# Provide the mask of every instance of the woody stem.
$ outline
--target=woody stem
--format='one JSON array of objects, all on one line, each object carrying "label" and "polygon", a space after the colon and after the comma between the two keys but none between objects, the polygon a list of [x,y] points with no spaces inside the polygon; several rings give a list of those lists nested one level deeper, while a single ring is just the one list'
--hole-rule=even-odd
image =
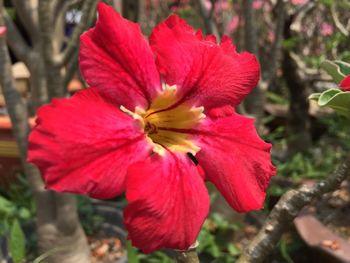
[{"label": "woody stem", "polygon": [[188,250],[182,251],[176,251],[176,255],[175,262],[178,263],[200,263],[197,252],[196,251],[196,247],[198,246],[198,242],[196,241],[194,245],[189,248]]},{"label": "woody stem", "polygon": [[187,251],[177,252],[176,259],[175,259],[177,263],[198,263],[200,262],[196,251],[194,250],[189,250]]}]

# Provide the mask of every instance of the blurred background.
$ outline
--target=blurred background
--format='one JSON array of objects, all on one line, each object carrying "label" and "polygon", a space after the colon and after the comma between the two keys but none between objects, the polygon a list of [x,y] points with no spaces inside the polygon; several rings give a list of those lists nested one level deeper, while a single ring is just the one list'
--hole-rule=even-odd
[{"label": "blurred background", "polygon": [[[153,27],[173,13],[178,14],[195,28],[201,28],[205,34],[214,34],[218,40],[224,35],[228,35],[240,51],[248,51],[257,55],[261,65],[261,79],[259,85],[238,109],[239,113],[255,117],[260,136],[273,144],[273,161],[277,168],[277,176],[272,179],[264,210],[238,215],[230,208],[211,185],[212,210],[200,234],[198,252],[202,262],[235,262],[242,250],[256,234],[274,205],[287,190],[322,179],[333,171],[350,147],[349,124],[328,108],[321,108],[308,98],[311,93],[337,87],[336,83],[322,69],[321,64],[326,60],[340,60],[350,62],[350,2],[345,0],[143,0],[105,0],[125,17],[138,23],[147,37],[151,32]],[[106,201],[93,200],[87,197],[55,193],[45,190],[39,173],[36,168],[26,163],[27,136],[34,123],[36,109],[56,97],[67,97],[87,86],[80,74],[78,62],[79,36],[95,23],[97,0],[0,0],[0,172],[0,262],[166,262],[172,262],[172,252],[161,251],[145,255],[133,248],[126,241],[126,233],[122,223],[122,209],[127,205],[124,197]],[[295,219],[288,232],[284,234],[267,262],[350,262],[350,182],[343,182],[339,190],[325,195],[314,201]]]}]

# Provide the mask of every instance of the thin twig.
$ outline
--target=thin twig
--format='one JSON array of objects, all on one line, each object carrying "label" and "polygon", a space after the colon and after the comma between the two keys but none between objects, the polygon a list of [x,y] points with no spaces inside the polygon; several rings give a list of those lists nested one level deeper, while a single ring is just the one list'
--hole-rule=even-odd
[{"label": "thin twig", "polygon": [[17,58],[18,59],[22,61],[28,66],[30,58],[30,55],[31,49],[25,41],[18,29],[17,27],[9,16],[6,12],[6,10],[4,10],[4,18],[7,29],[7,41],[11,49],[14,53]]},{"label": "thin twig", "polygon": [[283,32],[286,14],[285,11],[285,5],[284,0],[278,0],[277,4],[276,5],[276,11],[277,15],[275,29],[275,39],[273,43],[269,57],[269,65],[263,73],[263,78],[267,83],[268,87],[273,80],[278,67],[278,63],[281,51],[281,46],[283,39]]},{"label": "thin twig", "polygon": [[350,174],[350,155],[348,155],[345,160],[334,172],[325,179],[312,186],[303,186],[296,190],[291,190],[284,194],[271,212],[264,225],[256,236],[249,245],[237,262],[238,263],[254,262],[255,263],[263,262],[266,258],[275,248],[283,233],[288,230],[293,220],[305,206],[309,204],[314,199],[324,194],[338,189],[342,181],[344,181]]},{"label": "thin twig", "polygon": [[78,68],[78,55],[79,53],[77,49],[76,51],[73,55],[73,58],[68,62],[66,70],[66,73],[63,79],[63,84],[65,88],[67,87],[69,83],[72,79],[74,75]]},{"label": "thin twig", "polygon": [[216,23],[215,25],[215,21],[213,19],[214,1],[212,1],[212,3],[211,10],[207,10],[205,0],[198,0],[198,3],[200,8],[200,12],[205,24],[206,32],[208,34],[213,34],[218,40],[220,37],[220,35]]},{"label": "thin twig", "polygon": [[36,6],[34,6],[34,1],[12,0],[11,1],[16,10],[16,12],[22,23],[28,33],[28,35],[31,39],[34,42],[38,37],[39,32],[38,27],[38,20]]},{"label": "thin twig", "polygon": [[[59,54],[50,58],[52,60],[52,64],[58,67],[66,64],[72,56],[75,50],[78,49],[79,45],[79,40],[80,36],[88,27],[93,21],[94,17],[95,9],[98,0],[86,0],[82,8],[82,17],[78,24],[75,28],[73,32],[71,40],[69,41],[67,46],[62,53]],[[90,12],[93,10],[94,12]]]},{"label": "thin twig", "polygon": [[336,27],[339,31],[341,33],[345,36],[347,37],[349,36],[349,32],[346,28],[341,22],[339,19],[337,12],[335,8],[335,4],[334,2],[331,6],[331,16],[334,23]]},{"label": "thin twig", "polygon": [[[44,187],[37,169],[26,162],[27,154],[27,138],[29,131],[27,105],[25,100],[21,97],[20,93],[16,90],[11,68],[12,67],[8,49],[6,43],[6,36],[0,37],[0,86],[5,99],[6,105],[12,125],[14,134],[19,150],[19,154],[26,174],[29,176],[32,189],[44,190]],[[5,25],[5,13],[3,9],[3,0],[0,0],[0,26]]]}]

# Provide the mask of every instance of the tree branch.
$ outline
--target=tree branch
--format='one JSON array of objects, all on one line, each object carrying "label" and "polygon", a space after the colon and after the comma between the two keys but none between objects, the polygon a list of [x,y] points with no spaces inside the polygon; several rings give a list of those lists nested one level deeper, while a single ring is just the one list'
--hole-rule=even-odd
[{"label": "tree branch", "polygon": [[255,263],[263,262],[266,258],[275,248],[283,233],[288,230],[293,220],[303,208],[307,205],[314,199],[319,197],[324,194],[338,189],[342,181],[346,179],[350,174],[350,155],[348,155],[342,164],[330,175],[325,179],[312,186],[303,186],[296,190],[291,190],[284,194],[271,212],[264,225],[256,236],[249,245],[237,262],[238,263],[254,262]]},{"label": "tree branch", "polygon": [[53,0],[52,7],[52,12],[54,24],[56,23],[57,19],[60,15],[61,14],[66,12],[71,6],[76,5],[82,2],[84,0]]},{"label": "tree branch", "polygon": [[245,25],[244,27],[244,31],[245,49],[259,57],[258,46],[257,31],[255,15],[255,12],[252,6],[253,0],[246,0],[242,2],[243,6],[243,12]]},{"label": "tree branch", "polygon": [[72,59],[68,62],[65,75],[63,80],[63,84],[65,88],[67,87],[69,83],[72,79],[78,67],[78,54],[79,54],[78,50],[76,50],[73,55]]},{"label": "tree branch", "polygon": [[79,23],[75,28],[73,32],[72,36],[67,46],[63,52],[56,56],[52,57],[51,56],[52,62],[52,64],[58,67],[67,64],[67,63],[72,56],[75,50],[78,49],[80,36],[88,26],[92,23],[95,16],[95,7],[98,1],[99,0],[86,0],[82,8],[82,12],[83,14],[81,19]]},{"label": "tree branch", "polygon": [[277,4],[276,5],[276,12],[277,14],[275,30],[275,39],[273,44],[271,50],[269,57],[269,66],[267,67],[265,72],[263,72],[263,79],[268,83],[265,85],[269,86],[274,77],[276,70],[278,66],[278,62],[281,51],[281,44],[283,40],[283,32],[286,14],[285,11],[285,5],[284,0],[278,0]]},{"label": "tree branch", "polygon": [[12,20],[6,12],[4,9],[4,18],[7,29],[7,41],[11,49],[14,53],[17,58],[18,59],[22,61],[28,66],[29,64],[31,48],[29,47],[20,33],[17,27],[13,22]]},{"label": "tree branch", "polygon": [[39,33],[38,24],[37,10],[37,6],[32,6],[33,2],[33,1],[14,0],[10,0],[15,8],[18,15],[23,25],[26,29],[28,33],[28,35],[34,42],[37,38]]},{"label": "tree branch", "polygon": [[[0,85],[6,102],[6,106],[13,126],[14,135],[20,152],[20,157],[26,173],[29,177],[33,190],[43,190],[44,187],[38,170],[26,162],[27,156],[27,137],[29,132],[28,115],[26,101],[21,97],[20,93],[16,90],[11,68],[11,62],[6,42],[6,37],[0,37]],[[3,2],[0,0],[0,26],[3,26],[5,23],[4,19],[5,15],[3,11]],[[10,33],[10,29],[6,32]]]},{"label": "tree branch", "polygon": [[335,5],[334,2],[331,6],[331,16],[334,23],[336,27],[344,36],[348,37],[349,35],[349,33],[345,26],[340,22],[338,15],[335,9]]},{"label": "tree branch", "polygon": [[218,40],[220,37],[220,33],[219,35],[218,29],[214,21],[213,20],[212,14],[213,14],[212,10],[214,9],[214,4],[212,1],[212,5],[211,10],[207,10],[205,4],[205,0],[198,0],[198,3],[200,8],[200,12],[205,24],[206,32],[208,34],[213,34]]}]

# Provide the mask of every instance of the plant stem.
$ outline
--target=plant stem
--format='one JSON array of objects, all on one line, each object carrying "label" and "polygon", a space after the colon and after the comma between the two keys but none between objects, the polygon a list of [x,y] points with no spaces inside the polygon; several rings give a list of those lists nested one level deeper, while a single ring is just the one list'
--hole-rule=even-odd
[{"label": "plant stem", "polygon": [[186,251],[181,251],[177,252],[176,258],[176,262],[179,263],[200,263],[197,253],[195,250],[196,249],[190,249]]},{"label": "plant stem", "polygon": [[180,251],[182,250],[176,250],[176,255],[175,262],[180,263],[200,263],[196,249],[199,244],[197,240],[191,247],[186,250]]}]

